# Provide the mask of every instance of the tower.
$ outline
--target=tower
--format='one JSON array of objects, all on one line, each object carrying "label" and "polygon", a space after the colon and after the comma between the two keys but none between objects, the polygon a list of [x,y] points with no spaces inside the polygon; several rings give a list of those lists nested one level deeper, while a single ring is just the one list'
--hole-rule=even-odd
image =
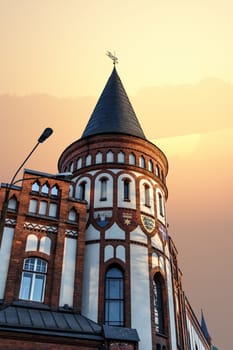
[{"label": "tower", "polygon": [[154,349],[157,343],[163,350],[173,348],[176,343],[174,309],[170,258],[165,205],[168,193],[166,185],[166,177],[168,170],[168,161],[160,149],[147,140],[142,129],[116,70],[115,66],[84,131],[81,138],[69,146],[61,155],[58,166],[60,172],[73,171],[72,196],[87,201],[87,218],[83,289],[82,314],[96,322],[113,326],[124,326],[137,329],[140,339],[140,349]]},{"label": "tower", "polygon": [[[81,137],[66,148],[61,155],[58,162],[59,175],[54,175],[26,169],[20,186],[11,186],[5,225],[0,250],[0,338],[0,350],[10,346],[15,349],[38,349],[95,350],[99,349],[126,350],[211,350],[211,341],[205,322],[200,325],[182,289],[182,276],[177,263],[177,250],[167,230],[166,203],[168,196],[166,181],[168,163],[165,155],[157,146],[147,140],[117,72],[114,60],[114,68]],[[0,201],[1,209],[7,186],[3,183],[0,190]]]}]

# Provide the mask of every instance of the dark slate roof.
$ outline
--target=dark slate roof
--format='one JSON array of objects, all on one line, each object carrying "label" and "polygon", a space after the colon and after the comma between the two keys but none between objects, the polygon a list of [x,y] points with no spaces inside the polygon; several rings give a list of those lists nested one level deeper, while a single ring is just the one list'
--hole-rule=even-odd
[{"label": "dark slate roof", "polygon": [[54,311],[44,308],[40,308],[16,306],[12,305],[0,310],[0,330],[4,330],[22,332],[42,334],[48,334],[52,335],[74,337],[86,339],[94,339],[99,340],[103,339],[102,334],[102,327],[96,323],[79,314],[68,312],[64,310],[60,311]]},{"label": "dark slate roof", "polygon": [[85,138],[94,135],[110,133],[115,133],[126,134],[138,137],[144,139],[146,139],[143,131],[141,127],[131,104],[120,79],[114,66],[111,76],[110,76],[104,89],[90,118],[81,138]]},{"label": "dark slate roof", "polygon": [[132,341],[137,342],[140,340],[137,332],[136,329],[126,328],[120,327],[116,327],[104,325],[103,327],[104,331],[105,338],[107,339],[111,339],[125,341]]}]

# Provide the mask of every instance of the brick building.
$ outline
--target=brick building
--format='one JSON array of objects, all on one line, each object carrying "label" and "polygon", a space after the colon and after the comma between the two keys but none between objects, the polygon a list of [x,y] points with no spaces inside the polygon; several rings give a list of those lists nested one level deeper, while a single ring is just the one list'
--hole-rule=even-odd
[{"label": "brick building", "polygon": [[[177,264],[177,250],[167,230],[166,205],[168,194],[166,183],[168,164],[166,157],[160,149],[147,140],[114,66],[113,70],[81,137],[65,149],[58,161],[58,176],[25,169],[21,186],[11,185],[4,230],[1,239],[0,263],[0,349],[74,349],[177,350],[211,350],[211,341],[204,319],[199,323],[182,288],[182,275]],[[7,184],[2,184],[0,192],[0,206],[4,201]],[[68,179],[60,174],[71,173]]]}]

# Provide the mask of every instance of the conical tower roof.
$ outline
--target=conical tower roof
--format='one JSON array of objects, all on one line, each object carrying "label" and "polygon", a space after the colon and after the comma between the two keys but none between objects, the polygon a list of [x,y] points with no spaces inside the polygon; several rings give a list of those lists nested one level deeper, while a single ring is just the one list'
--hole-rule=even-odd
[{"label": "conical tower roof", "polygon": [[131,104],[121,81],[117,73],[116,69],[114,64],[113,70],[100,97],[84,131],[82,135],[82,138],[100,134],[113,133],[127,134],[141,138],[146,139],[143,131],[141,127]]}]

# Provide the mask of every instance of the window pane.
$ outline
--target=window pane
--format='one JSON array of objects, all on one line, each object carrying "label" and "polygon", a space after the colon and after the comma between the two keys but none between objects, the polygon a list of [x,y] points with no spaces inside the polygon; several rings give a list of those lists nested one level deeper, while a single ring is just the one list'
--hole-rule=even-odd
[{"label": "window pane", "polygon": [[49,216],[52,217],[57,217],[57,204],[55,203],[50,203],[49,210]]},{"label": "window pane", "polygon": [[51,195],[54,196],[58,196],[58,187],[57,186],[53,186],[51,190]]},{"label": "window pane", "polygon": [[37,200],[33,199],[31,199],[29,203],[29,212],[32,213],[36,213],[37,209]]},{"label": "window pane", "polygon": [[40,202],[39,210],[39,214],[42,215],[46,215],[47,206],[47,202],[43,201]]},{"label": "window pane", "polygon": [[35,275],[35,278],[33,292],[31,298],[31,300],[37,301],[41,301],[43,300],[43,296],[44,284],[45,276],[41,275]]},{"label": "window pane", "polygon": [[47,267],[47,263],[44,261],[40,259],[37,259],[37,262],[35,270],[38,272],[41,272],[46,273]]},{"label": "window pane", "polygon": [[47,195],[49,192],[49,188],[47,184],[44,184],[42,187],[42,192],[41,190],[42,193]]},{"label": "window pane", "polygon": [[32,282],[32,273],[24,272],[22,276],[21,287],[20,291],[20,295],[19,297],[20,299],[24,299],[29,300],[30,298],[30,293]]},{"label": "window pane", "polygon": [[36,181],[35,183],[33,183],[32,187],[32,191],[37,192],[39,192],[39,185]]},{"label": "window pane", "polygon": [[27,270],[34,271],[35,265],[35,258],[28,258],[30,259],[26,259],[24,263],[24,269]]}]

